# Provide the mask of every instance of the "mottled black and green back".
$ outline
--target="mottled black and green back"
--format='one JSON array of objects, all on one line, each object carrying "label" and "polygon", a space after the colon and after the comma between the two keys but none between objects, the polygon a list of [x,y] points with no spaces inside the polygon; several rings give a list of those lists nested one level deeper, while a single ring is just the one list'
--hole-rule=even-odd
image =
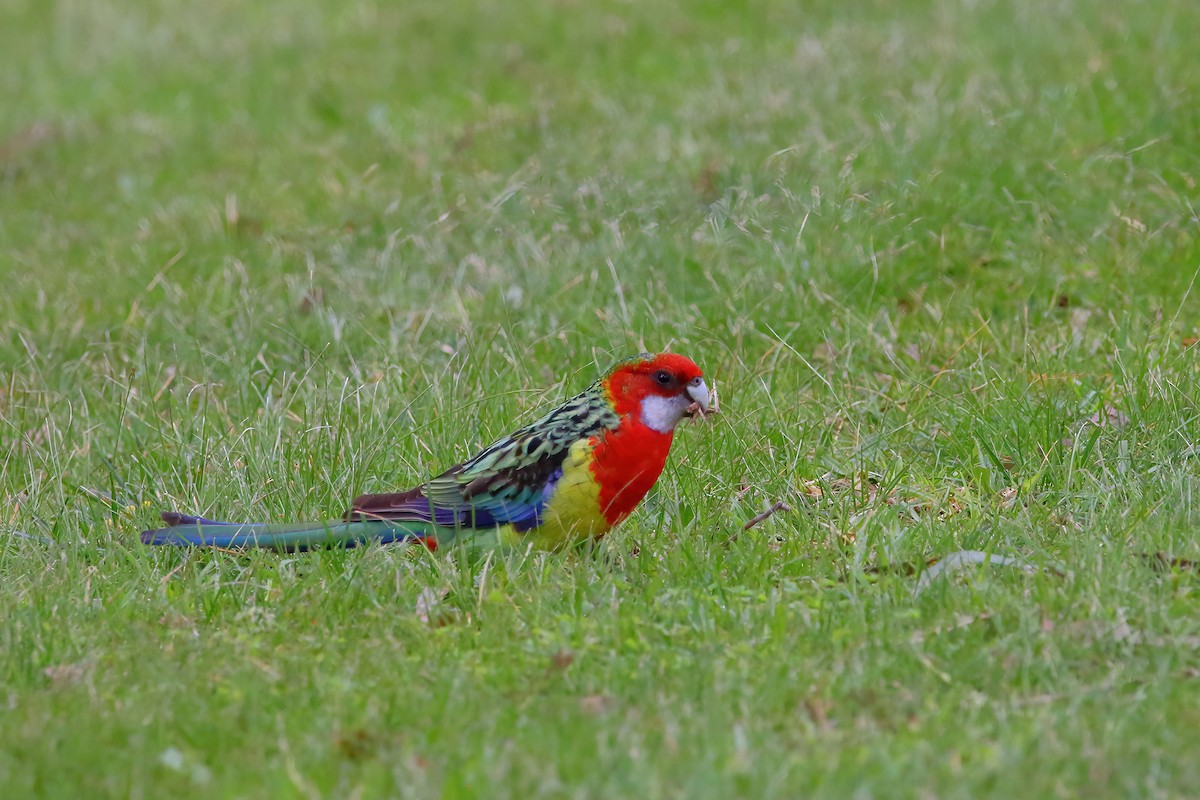
[{"label": "mottled black and green back", "polygon": [[361,496],[354,501],[347,519],[407,520],[432,522],[438,526],[480,528],[510,523],[516,531],[530,530],[540,525],[542,512],[562,471],[562,465],[573,443],[616,428],[620,421],[609,401],[602,382],[598,382],[540,419],[501,439],[467,460],[421,486],[407,492]]}]

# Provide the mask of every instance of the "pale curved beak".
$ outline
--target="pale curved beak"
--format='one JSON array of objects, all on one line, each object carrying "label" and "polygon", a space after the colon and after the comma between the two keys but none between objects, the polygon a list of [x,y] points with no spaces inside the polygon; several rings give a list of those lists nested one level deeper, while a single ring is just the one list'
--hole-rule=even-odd
[{"label": "pale curved beak", "polygon": [[702,411],[707,412],[710,408],[710,395],[708,387],[702,378],[694,378],[688,385],[686,389],[687,395],[699,406]]}]

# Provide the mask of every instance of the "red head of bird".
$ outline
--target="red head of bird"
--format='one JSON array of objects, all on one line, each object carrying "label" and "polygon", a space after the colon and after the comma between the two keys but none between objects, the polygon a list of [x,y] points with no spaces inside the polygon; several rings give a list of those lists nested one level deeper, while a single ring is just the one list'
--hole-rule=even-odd
[{"label": "red head of bird", "polygon": [[682,355],[665,353],[657,355],[643,354],[618,363],[602,381],[616,412],[623,417],[628,415],[652,430],[661,433],[670,433],[683,418],[691,415],[690,409],[697,407],[702,411],[709,411],[710,395],[699,368],[693,361]]}]

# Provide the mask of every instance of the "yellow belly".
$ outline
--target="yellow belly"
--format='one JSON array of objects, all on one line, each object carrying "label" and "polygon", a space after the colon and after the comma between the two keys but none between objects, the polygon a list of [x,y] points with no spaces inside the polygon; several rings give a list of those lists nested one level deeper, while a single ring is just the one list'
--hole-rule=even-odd
[{"label": "yellow belly", "polygon": [[549,502],[542,513],[543,523],[535,529],[524,533],[515,532],[507,525],[501,535],[506,544],[525,547],[530,543],[541,549],[563,549],[603,535],[610,527],[601,510],[599,501],[600,487],[589,467],[594,444],[589,440],[580,440],[571,446],[562,466],[563,473]]}]

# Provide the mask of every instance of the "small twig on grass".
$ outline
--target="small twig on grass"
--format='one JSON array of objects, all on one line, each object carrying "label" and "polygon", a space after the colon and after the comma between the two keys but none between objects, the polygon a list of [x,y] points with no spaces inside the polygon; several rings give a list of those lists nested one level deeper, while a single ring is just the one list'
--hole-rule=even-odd
[{"label": "small twig on grass", "polygon": [[185,560],[171,570],[161,579],[161,583],[164,585],[168,584],[173,577],[179,573],[188,562]]},{"label": "small twig on grass", "polygon": [[758,525],[773,515],[780,512],[789,512],[793,510],[784,501],[776,501],[771,507],[757,515],[747,522],[743,527],[744,532]]},{"label": "small twig on grass", "polygon": [[[747,531],[761,523],[776,513],[792,511],[791,507],[787,505],[784,501],[777,501],[770,507],[757,515],[744,524],[742,531]],[[724,546],[728,547],[737,541],[739,534],[735,533],[725,541]]]}]

